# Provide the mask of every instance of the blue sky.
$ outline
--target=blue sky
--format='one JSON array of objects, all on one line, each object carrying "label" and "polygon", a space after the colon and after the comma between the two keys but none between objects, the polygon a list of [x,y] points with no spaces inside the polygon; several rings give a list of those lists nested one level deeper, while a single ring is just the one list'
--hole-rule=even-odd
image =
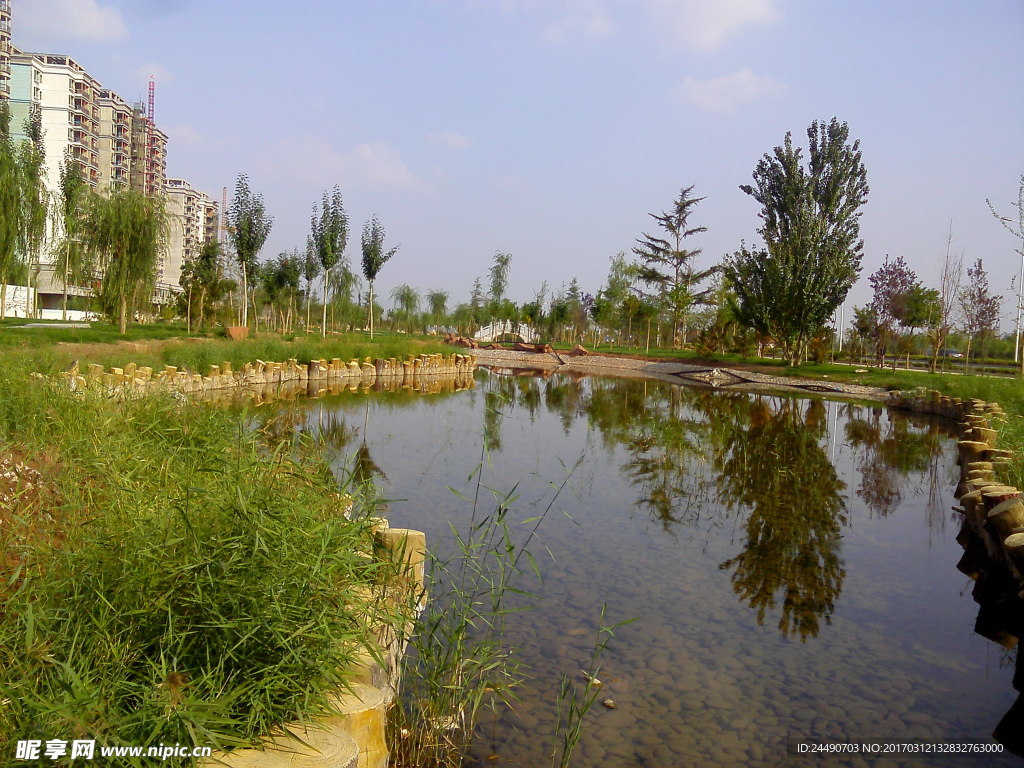
[{"label": "blue sky", "polygon": [[495,250],[511,252],[510,295],[527,301],[545,279],[553,289],[577,276],[584,289],[595,293],[605,278],[610,256],[629,249],[652,222],[646,213],[665,210],[684,185],[707,199],[695,209],[693,222],[710,228],[697,242],[708,265],[757,236],[757,205],[740,191],[760,157],[791,131],[801,145],[810,121],[838,116],[861,141],[871,192],[863,217],[864,271],[847,304],[870,301],[866,278],[888,255],[902,255],[926,283],[933,283],[951,226],[954,250],[970,262],[982,257],[995,290],[1005,290],[1004,325],[1011,324],[1015,303],[1008,286],[1021,267],[1016,242],[988,213],[986,197],[1010,217],[1024,165],[1024,3],[1019,0],[418,0],[264,2],[260,0],[13,0],[13,41],[20,48],[68,54],[129,101],[143,97],[151,73],[157,81],[156,120],[170,136],[168,175],[185,178],[215,198],[245,170],[276,220],[263,257],[305,244],[311,204],[338,183],[353,225],[347,254],[356,265],[361,223],[376,212],[400,251],[379,275],[381,296],[397,283],[450,290],[453,304],[466,299],[475,276],[485,276]]}]

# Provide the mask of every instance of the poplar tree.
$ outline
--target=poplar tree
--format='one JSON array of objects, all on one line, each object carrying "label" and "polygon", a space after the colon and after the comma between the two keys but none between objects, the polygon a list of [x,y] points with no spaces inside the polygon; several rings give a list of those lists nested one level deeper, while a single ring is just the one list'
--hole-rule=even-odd
[{"label": "poplar tree", "polygon": [[[40,264],[40,250],[45,233],[49,209],[49,198],[44,179],[45,148],[43,141],[42,118],[41,109],[38,104],[31,104],[25,126],[26,138],[18,149],[18,156],[20,199],[20,249],[24,257],[28,272],[28,286],[32,294],[33,283]],[[31,310],[26,302],[26,313],[35,316],[35,300],[33,296]]]},{"label": "poplar tree", "polygon": [[60,270],[62,286],[62,320],[67,320],[68,286],[84,282],[91,276],[92,266],[89,251],[84,247],[82,234],[86,223],[84,218],[90,192],[84,178],[80,163],[67,151],[60,169],[60,179],[55,202],[56,226],[62,234],[55,247],[56,267]]},{"label": "poplar tree", "polygon": [[19,170],[16,152],[10,130],[10,109],[7,100],[0,100],[0,319],[6,316],[6,292],[8,276],[14,263],[21,230],[21,212]]},{"label": "poplar tree", "polygon": [[364,224],[361,241],[362,257],[362,271],[369,284],[369,318],[370,338],[373,339],[373,290],[375,280],[380,270],[387,261],[391,259],[398,250],[399,246],[395,246],[389,250],[384,249],[385,230],[375,215],[369,221]]},{"label": "poplar tree", "polygon": [[242,270],[243,294],[241,322],[243,326],[248,326],[248,275],[256,268],[258,256],[272,228],[273,218],[267,215],[262,194],[255,194],[251,191],[247,174],[242,173],[237,177],[235,191],[228,212],[228,230],[236,258]]},{"label": "poplar tree", "polygon": [[808,129],[809,148],[808,165],[804,168],[802,150],[793,146],[791,133],[786,134],[783,145],[764,155],[753,172],[754,185],[740,185],[740,189],[761,204],[759,233],[765,241],[764,249],[742,248],[725,263],[736,292],[738,315],[743,323],[780,341],[790,365],[801,363],[810,338],[828,322],[855,282],[860,271],[864,243],[859,237],[860,215],[869,190],[858,141],[849,144],[849,127],[834,118],[827,124],[814,121]]},{"label": "poplar tree", "polygon": [[349,223],[345,212],[339,187],[335,186],[330,194],[324,192],[320,209],[314,204],[311,219],[311,227],[310,244],[322,269],[323,285],[323,311],[322,336],[326,337],[328,292],[328,279],[331,272],[344,258],[344,252],[347,242]]},{"label": "poplar tree", "polygon": [[306,308],[306,328],[308,333],[310,321],[310,314],[312,299],[312,288],[313,282],[320,273],[320,264],[315,251],[313,243],[312,236],[307,239],[307,248],[302,263],[302,275],[306,282],[306,294],[305,298]]}]

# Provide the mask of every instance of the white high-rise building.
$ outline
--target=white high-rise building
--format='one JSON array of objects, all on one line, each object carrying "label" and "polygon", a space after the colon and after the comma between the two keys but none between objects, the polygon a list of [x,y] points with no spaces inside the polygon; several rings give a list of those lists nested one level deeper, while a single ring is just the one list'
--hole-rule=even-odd
[{"label": "white high-rise building", "polygon": [[10,92],[11,58],[11,11],[10,0],[0,0],[0,99],[7,98]]},{"label": "white high-rise building", "polygon": [[[45,157],[44,182],[50,195],[58,194],[62,167],[67,155],[77,160],[88,185],[102,194],[123,184],[149,195],[165,195],[171,227],[159,271],[154,301],[165,303],[180,290],[181,265],[195,256],[205,239],[216,239],[217,204],[181,179],[166,180],[167,137],[150,119],[143,104],[131,105],[113,91],[106,89],[77,62],[67,55],[23,52],[11,45],[11,0],[0,0],[0,99],[9,98],[12,134],[16,140],[25,138],[24,126],[33,108],[40,110]],[[44,244],[38,280],[39,306],[44,310],[59,310],[63,293],[63,275],[56,274],[51,244],[60,240],[60,233],[48,233],[48,242]],[[70,295],[88,295],[88,288],[69,286]]]},{"label": "white high-rise building", "polygon": [[160,276],[156,290],[156,299],[159,304],[169,300],[172,293],[180,292],[180,278],[182,268],[186,262],[195,258],[206,241],[216,239],[218,215],[218,205],[206,194],[195,190],[188,182],[182,179],[167,179],[165,189],[167,209],[170,219],[170,233],[167,250],[160,266]]}]

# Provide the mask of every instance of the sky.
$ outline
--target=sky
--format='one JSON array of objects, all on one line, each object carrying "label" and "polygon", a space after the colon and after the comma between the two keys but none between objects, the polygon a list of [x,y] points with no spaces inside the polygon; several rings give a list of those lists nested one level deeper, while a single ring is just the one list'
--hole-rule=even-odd
[{"label": "sky", "polygon": [[399,252],[378,276],[377,293],[383,297],[397,284],[450,291],[450,305],[467,300],[474,278],[485,277],[496,250],[512,254],[508,296],[529,301],[545,280],[554,291],[576,277],[584,291],[596,293],[606,278],[610,259],[657,226],[647,214],[668,210],[684,186],[705,199],[694,209],[690,224],[709,228],[689,244],[703,249],[697,265],[709,267],[740,246],[758,242],[758,205],[742,191],[759,159],[791,134],[804,147],[810,122],[838,117],[860,142],[871,190],[862,216],[863,274],[847,300],[845,315],[871,300],[867,278],[888,256],[903,256],[926,285],[935,285],[948,237],[966,264],[982,258],[993,290],[1003,293],[1003,327],[1012,328],[1018,300],[1009,287],[1021,270],[1020,243],[992,217],[985,200],[1016,223],[1018,190],[1024,171],[1024,2],[1016,0],[483,0],[13,0],[13,43],[22,50],[69,54],[103,84],[133,102],[145,97],[150,76],[156,80],[156,124],[169,135],[168,176],[183,178],[215,199],[244,171],[275,221],[262,258],[305,245],[312,205],[338,184],[352,225],[347,254],[358,272],[361,225],[376,213]]}]

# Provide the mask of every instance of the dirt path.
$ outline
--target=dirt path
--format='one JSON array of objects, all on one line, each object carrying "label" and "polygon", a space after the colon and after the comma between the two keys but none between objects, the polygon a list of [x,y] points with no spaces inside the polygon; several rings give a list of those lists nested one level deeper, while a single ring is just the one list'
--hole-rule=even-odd
[{"label": "dirt path", "polygon": [[863,399],[885,400],[886,390],[876,387],[782,376],[736,367],[727,368],[700,360],[691,360],[686,363],[658,359],[592,354],[584,356],[573,356],[563,353],[535,353],[506,350],[476,349],[477,363],[497,369],[555,371],[572,375],[596,375],[651,379],[686,385],[749,391],[754,390],[777,390],[814,393]]}]

